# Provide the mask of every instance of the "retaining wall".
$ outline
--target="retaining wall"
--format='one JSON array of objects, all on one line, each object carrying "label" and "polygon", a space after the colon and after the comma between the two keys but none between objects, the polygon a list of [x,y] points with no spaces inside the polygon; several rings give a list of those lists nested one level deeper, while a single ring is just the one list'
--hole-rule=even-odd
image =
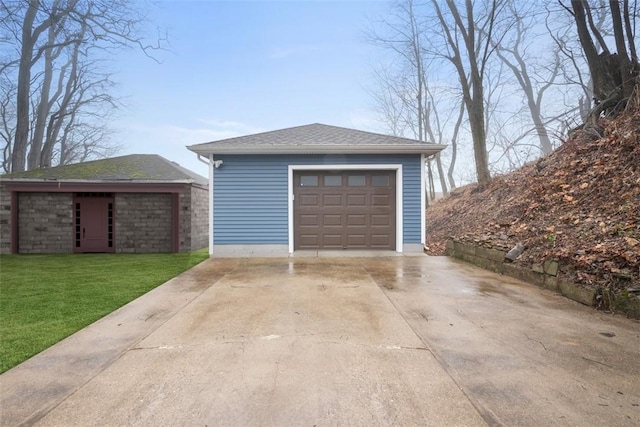
[{"label": "retaining wall", "polygon": [[599,292],[595,289],[589,289],[578,285],[562,276],[558,259],[548,259],[541,263],[533,265],[529,268],[505,262],[505,256],[507,251],[501,248],[488,247],[473,243],[451,240],[447,241],[447,255],[473,264],[482,268],[522,280],[557,292],[573,300],[589,306],[598,306],[625,313],[631,317],[640,319],[640,298],[627,294],[615,296],[606,289]]}]

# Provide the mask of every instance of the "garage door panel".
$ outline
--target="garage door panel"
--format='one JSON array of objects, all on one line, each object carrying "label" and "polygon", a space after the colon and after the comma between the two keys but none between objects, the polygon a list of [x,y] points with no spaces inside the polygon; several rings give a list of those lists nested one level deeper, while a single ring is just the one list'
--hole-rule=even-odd
[{"label": "garage door panel", "polygon": [[374,206],[382,206],[386,207],[390,206],[390,195],[386,195],[374,194],[371,197],[371,205]]},{"label": "garage door panel", "polygon": [[325,226],[342,227],[343,225],[343,216],[340,214],[324,214],[323,217],[323,225]]},{"label": "garage door panel", "polygon": [[320,242],[319,241],[319,235],[317,234],[301,234],[299,237],[299,241],[298,243],[301,249],[302,248],[317,248]]},{"label": "garage door panel", "polygon": [[337,248],[342,249],[343,247],[342,238],[342,234],[323,234],[322,239],[323,247],[326,248]]},{"label": "garage door panel", "polygon": [[365,227],[367,224],[367,215],[363,214],[348,214],[347,217],[347,226],[350,227],[358,226],[359,227]]},{"label": "garage door panel", "polygon": [[347,237],[347,244],[351,247],[359,247],[366,248],[367,246],[367,239],[365,234],[348,234]]},{"label": "garage door panel", "polygon": [[300,204],[301,206],[310,207],[318,207],[319,205],[319,196],[316,194],[302,194],[299,196],[300,200]]},{"label": "garage door panel", "polygon": [[[294,249],[395,249],[396,228],[395,197],[395,171],[350,171],[334,171],[294,172]],[[319,178],[311,180],[310,175]],[[305,185],[301,184],[305,176]]]},{"label": "garage door panel", "polygon": [[299,221],[300,221],[299,225],[302,227],[307,227],[312,226],[317,227],[320,225],[319,222],[319,216],[316,214],[303,214],[299,216]]},{"label": "garage door panel", "polygon": [[388,214],[373,214],[375,215],[371,215],[371,226],[374,227],[387,227],[391,225],[391,216]]},{"label": "garage door panel", "polygon": [[374,247],[385,247],[389,246],[391,242],[390,243],[391,236],[388,234],[372,234],[371,237],[371,246]]},{"label": "garage door panel", "polygon": [[367,198],[366,194],[348,194],[347,197],[347,207],[362,207],[366,206]]},{"label": "garage door panel", "polygon": [[343,196],[340,194],[324,194],[323,197],[323,206],[326,207],[338,206],[342,206],[343,202]]}]

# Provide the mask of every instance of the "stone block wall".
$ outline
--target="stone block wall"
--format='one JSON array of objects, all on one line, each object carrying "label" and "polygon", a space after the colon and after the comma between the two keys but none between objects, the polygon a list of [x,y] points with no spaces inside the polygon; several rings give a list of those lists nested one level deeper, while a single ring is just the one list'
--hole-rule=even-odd
[{"label": "stone block wall", "polygon": [[10,253],[11,227],[11,194],[8,192],[4,183],[0,182],[0,254]]},{"label": "stone block wall", "polygon": [[[172,238],[172,207],[173,195],[168,193],[115,193],[115,251],[121,253],[136,253],[169,252],[173,251]],[[18,192],[18,245],[20,253],[73,253],[73,193]],[[180,252],[188,252],[208,247],[208,190],[196,187],[191,187],[179,195],[180,223]],[[11,229],[16,224],[11,224],[11,195],[4,182],[0,182],[0,253],[11,253]]]},{"label": "stone block wall", "polygon": [[19,217],[18,222],[19,231],[18,244],[20,253],[73,253],[73,193],[35,193],[19,193],[18,200]]},{"label": "stone block wall", "polygon": [[180,193],[179,197],[180,225],[180,252],[188,252],[198,250],[208,246],[208,190],[196,187],[191,187],[189,191]]},{"label": "stone block wall", "polygon": [[192,213],[191,194],[190,190],[179,194],[179,221],[180,233],[179,252],[189,252],[191,248],[192,235],[191,218]]},{"label": "stone block wall", "polygon": [[583,287],[562,276],[558,259],[548,259],[540,263],[531,265],[529,268],[519,265],[504,262],[507,251],[502,248],[487,247],[482,244],[449,240],[447,244],[447,254],[451,256],[495,272],[519,279],[526,282],[558,292],[568,298],[592,307],[598,303],[597,296],[601,299],[599,303],[603,308],[624,313],[630,317],[640,319],[640,298],[624,292],[619,295],[614,295],[606,289],[602,289],[602,295],[598,295],[598,290]]},{"label": "stone block wall", "polygon": [[187,251],[192,251],[208,247],[209,241],[209,202],[208,189],[204,189],[196,187],[191,187],[191,216],[190,220],[191,226],[191,244],[190,248],[186,248]]},{"label": "stone block wall", "polygon": [[583,288],[559,276],[559,268],[558,261],[554,259],[549,259],[540,264],[536,264],[528,268],[504,262],[507,251],[501,249],[491,248],[472,243],[450,240],[447,244],[447,255],[469,262],[482,268],[522,280],[526,282],[553,290],[573,300],[589,306],[595,305],[595,290]]},{"label": "stone block wall", "polygon": [[168,193],[115,193],[115,238],[116,246],[115,251],[119,253],[139,253],[172,252],[172,195]]}]

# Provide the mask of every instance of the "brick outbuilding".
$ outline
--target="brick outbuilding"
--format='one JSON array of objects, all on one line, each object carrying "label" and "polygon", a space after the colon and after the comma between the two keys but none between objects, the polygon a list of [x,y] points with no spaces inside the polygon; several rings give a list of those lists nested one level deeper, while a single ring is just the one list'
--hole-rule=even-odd
[{"label": "brick outbuilding", "polygon": [[70,253],[103,252],[125,253],[188,252],[206,247],[208,243],[208,192],[207,179],[158,155],[129,155],[119,157],[11,174],[0,177],[0,253]]}]

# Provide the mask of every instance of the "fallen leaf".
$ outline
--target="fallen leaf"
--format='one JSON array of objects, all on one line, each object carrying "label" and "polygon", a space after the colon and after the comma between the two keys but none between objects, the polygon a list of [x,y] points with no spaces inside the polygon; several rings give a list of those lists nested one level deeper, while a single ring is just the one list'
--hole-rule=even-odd
[{"label": "fallen leaf", "polygon": [[629,237],[626,237],[624,238],[627,243],[628,244],[633,247],[638,246],[640,243],[637,239]]}]

